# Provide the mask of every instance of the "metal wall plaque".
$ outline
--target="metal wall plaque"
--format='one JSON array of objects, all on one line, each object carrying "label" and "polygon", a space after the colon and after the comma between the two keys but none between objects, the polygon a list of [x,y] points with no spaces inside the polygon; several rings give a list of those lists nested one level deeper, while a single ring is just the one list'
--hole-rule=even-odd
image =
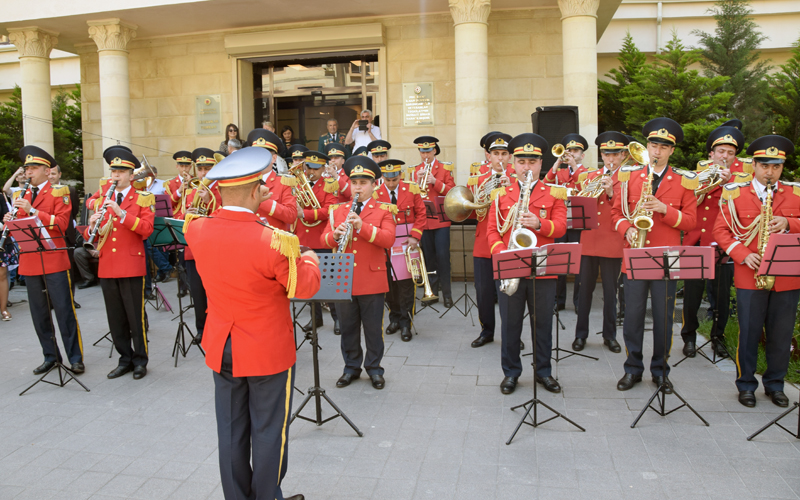
[{"label": "metal wall plaque", "polygon": [[434,125],[434,108],[433,83],[403,83],[403,100],[404,122],[404,127],[421,126],[429,126]]},{"label": "metal wall plaque", "polygon": [[196,135],[222,135],[220,95],[205,95],[196,97],[195,116],[196,114]]}]

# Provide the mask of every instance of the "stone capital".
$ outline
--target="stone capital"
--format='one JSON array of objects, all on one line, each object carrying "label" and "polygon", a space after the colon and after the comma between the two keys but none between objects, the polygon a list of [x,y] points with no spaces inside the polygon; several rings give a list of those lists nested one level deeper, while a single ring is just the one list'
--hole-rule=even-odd
[{"label": "stone capital", "polygon": [[491,0],[449,0],[449,7],[455,25],[466,23],[479,23],[488,24],[488,18],[491,11]]},{"label": "stone capital", "polygon": [[87,21],[89,36],[96,44],[99,52],[106,50],[127,51],[127,44],[135,37],[138,26],[122,22],[117,18],[92,21]]},{"label": "stone capital", "polygon": [[599,6],[599,0],[558,0],[559,8],[562,14],[562,20],[569,17],[586,16],[597,17],[597,13]]},{"label": "stone capital", "polygon": [[49,58],[51,50],[57,45],[58,39],[58,33],[46,30],[36,27],[26,27],[22,28],[8,28],[9,39],[15,46],[19,53],[19,57],[32,57]]}]

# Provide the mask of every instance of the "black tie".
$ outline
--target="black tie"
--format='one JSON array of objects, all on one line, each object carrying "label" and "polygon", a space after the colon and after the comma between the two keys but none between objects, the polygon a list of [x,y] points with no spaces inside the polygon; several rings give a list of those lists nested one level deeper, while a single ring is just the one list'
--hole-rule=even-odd
[{"label": "black tie", "polygon": [[391,203],[396,205],[397,203],[397,199],[395,193],[395,191],[391,191]]},{"label": "black tie", "polygon": [[313,188],[315,182],[313,181],[309,181],[309,187],[312,188]]},{"label": "black tie", "polygon": [[38,187],[34,187],[32,188],[31,205],[35,202],[39,189]]},{"label": "black tie", "polygon": [[654,174],[654,177],[652,187],[652,192],[654,196],[656,194],[661,181],[664,176],[662,172],[662,175],[659,176]]},{"label": "black tie", "polygon": [[121,205],[123,197],[121,192],[118,192],[117,195],[116,199],[116,203],[119,205]]},{"label": "black tie", "polygon": [[363,203],[359,201],[357,204],[355,211],[356,215],[360,215],[362,208]]}]

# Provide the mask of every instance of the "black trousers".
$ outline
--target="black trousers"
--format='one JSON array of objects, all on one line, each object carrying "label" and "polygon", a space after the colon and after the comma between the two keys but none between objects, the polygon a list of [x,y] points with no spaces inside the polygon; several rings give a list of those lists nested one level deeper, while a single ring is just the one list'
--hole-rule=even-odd
[{"label": "black trousers", "polygon": [[411,324],[411,314],[415,299],[415,288],[412,279],[393,281],[391,269],[389,267],[389,291],[386,295],[386,302],[389,306],[390,312],[389,316],[390,322],[399,324],[401,328],[405,327],[410,328]]},{"label": "black trousers", "polygon": [[[322,310],[322,306],[319,302],[314,302],[310,304],[312,312],[317,323],[321,324],[323,321]],[[338,318],[335,303],[329,303],[328,305],[330,309],[331,317],[335,322]],[[332,253],[332,249],[315,249],[314,252],[321,254],[328,254]]]},{"label": "black trousers", "polygon": [[777,291],[737,289],[737,306],[739,325],[739,343],[736,355],[737,375],[736,384],[739,391],[755,391],[759,385],[755,375],[759,342],[763,332],[767,333],[765,349],[767,368],[762,377],[762,382],[766,391],[783,391],[785,377],[790,359],[790,350],[800,290]]},{"label": "black trousers", "polygon": [[[557,287],[556,291],[557,305],[562,306],[566,305],[567,275],[559,275],[557,279]],[[556,242],[579,242],[581,230],[567,230],[566,235],[556,240]],[[579,292],[581,282],[580,281],[580,274],[575,275],[575,278],[573,284],[573,292],[572,301],[576,311],[578,310]]]},{"label": "black trousers", "polygon": [[207,311],[207,298],[202,279],[197,270],[195,260],[186,260],[186,270],[190,288],[190,293],[193,301],[195,316],[196,335],[202,335],[206,321]]},{"label": "black trousers", "polygon": [[492,258],[473,257],[474,273],[474,283],[476,291],[476,300],[477,304],[479,321],[482,328],[480,336],[490,339],[494,339],[495,324],[495,302],[499,293],[499,280],[495,281],[493,277]]},{"label": "black trousers", "polygon": [[45,286],[49,294],[50,302],[54,311],[66,354],[70,364],[83,362],[83,353],[82,340],[74,306],[71,286],[68,271],[36,276],[26,276],[26,284],[28,300],[32,319],[44,356],[45,361],[61,361],[62,357],[58,347],[54,342],[55,334],[51,321],[52,317],[45,292]]},{"label": "black trousers", "polygon": [[[717,308],[718,316],[717,326],[710,333],[711,338],[722,338],[728,321],[730,306],[730,289],[733,283],[734,268],[732,264],[722,264],[717,269],[717,277],[713,280],[684,280],[683,323],[681,333],[684,342],[696,342],[696,333],[700,323],[698,312],[700,308],[704,289],[708,292],[710,304],[719,287],[719,295],[714,302]],[[709,311],[714,309],[713,304]]]},{"label": "black trousers", "polygon": [[503,322],[501,353],[501,363],[504,375],[510,377],[519,377],[522,373],[522,366],[520,356],[520,343],[526,303],[529,310],[536,312],[529,315],[532,340],[536,345],[536,374],[542,377],[549,377],[551,372],[552,330],[555,299],[556,279],[521,279],[515,295],[509,296],[504,293],[499,294],[500,315]]},{"label": "black trousers", "polygon": [[430,285],[434,294],[438,296],[441,288],[443,296],[452,298],[451,287],[450,239],[450,226],[437,229],[429,230],[425,230],[422,236],[420,243],[423,253],[427,270],[436,273],[429,275]]},{"label": "black trousers", "polygon": [[[664,358],[669,354],[672,344],[672,331],[676,289],[677,281],[647,280],[630,280],[626,275],[624,284],[626,300],[626,311],[623,326],[623,335],[627,356],[624,366],[625,372],[635,375],[642,375],[644,371],[643,356],[643,338],[648,294],[651,299],[653,322],[653,352],[650,365],[650,373],[654,376],[669,375],[670,366],[666,363],[666,374],[664,374]],[[665,345],[665,316],[667,323],[667,345]],[[667,304],[665,311],[665,297]]]},{"label": "black trousers", "polygon": [[[383,327],[383,318],[384,298],[385,294],[354,295],[351,302],[339,302],[337,306],[341,315],[340,321],[342,354],[345,363],[344,372],[359,375],[362,364],[368,375],[383,375],[384,370],[380,365],[384,352]],[[361,330],[363,324],[366,351],[366,357],[361,346]]]},{"label": "black trousers", "polygon": [[617,287],[617,280],[619,276],[622,258],[611,258],[583,255],[581,259],[580,270],[580,281],[582,285],[579,291],[577,312],[578,316],[575,334],[575,338],[587,339],[589,332],[589,317],[591,309],[593,296],[599,271],[603,290],[603,327],[602,331],[604,339],[616,339]]},{"label": "black trousers", "polygon": [[82,247],[76,247],[74,251],[74,260],[80,276],[86,281],[91,281],[97,278],[96,273],[97,271],[98,259],[92,257],[88,250]]},{"label": "black trousers", "polygon": [[269,499],[284,500],[280,485],[286,473],[288,461],[288,439],[293,387],[295,376],[295,366],[274,375],[247,377],[236,377],[232,376],[233,364],[231,349],[231,340],[229,336],[224,349],[220,373],[214,373],[216,419],[218,434],[220,474],[224,498],[232,500]]},{"label": "black trousers", "polygon": [[104,298],[110,331],[116,350],[120,356],[119,361],[119,366],[146,366],[148,362],[148,350],[146,334],[144,327],[144,276],[139,277],[115,278],[101,278],[100,283]]}]

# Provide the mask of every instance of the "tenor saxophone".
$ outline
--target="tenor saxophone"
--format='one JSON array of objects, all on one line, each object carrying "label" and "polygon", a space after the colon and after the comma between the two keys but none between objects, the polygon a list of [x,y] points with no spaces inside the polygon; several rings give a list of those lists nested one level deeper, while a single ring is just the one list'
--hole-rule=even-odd
[{"label": "tenor saxophone", "polygon": [[[772,186],[772,182],[768,181],[766,187],[766,198],[761,208],[759,228],[758,245],[758,254],[763,258],[769,239],[769,225],[773,218],[772,201],[773,203]],[[775,276],[759,275],[756,269],[755,274],[756,288],[764,290],[771,290],[774,285],[775,280]]]}]

